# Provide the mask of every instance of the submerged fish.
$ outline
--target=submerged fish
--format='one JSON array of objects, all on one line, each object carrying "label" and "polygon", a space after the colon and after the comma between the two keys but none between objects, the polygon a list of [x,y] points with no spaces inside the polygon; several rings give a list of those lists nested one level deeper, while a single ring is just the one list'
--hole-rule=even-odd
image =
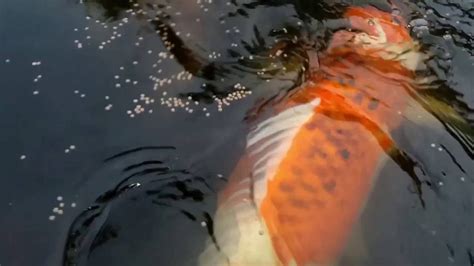
[{"label": "submerged fish", "polygon": [[337,264],[363,208],[370,192],[379,168],[394,146],[389,133],[400,125],[403,111],[410,98],[406,89],[413,82],[415,69],[420,60],[416,42],[412,40],[402,19],[372,7],[350,7],[345,14],[354,30],[340,31],[335,33],[328,48],[319,59],[318,70],[310,74],[309,81],[303,85],[270,117],[257,124],[248,136],[246,153],[234,170],[228,185],[220,195],[218,208],[214,221],[215,240],[209,243],[200,258],[200,265],[328,265]]}]

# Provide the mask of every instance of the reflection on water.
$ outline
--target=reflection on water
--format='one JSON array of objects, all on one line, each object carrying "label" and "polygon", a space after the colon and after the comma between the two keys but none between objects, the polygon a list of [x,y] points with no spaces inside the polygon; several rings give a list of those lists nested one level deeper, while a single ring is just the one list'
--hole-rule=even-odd
[{"label": "reflection on water", "polygon": [[[155,90],[161,91],[164,83],[171,84],[171,80],[180,75],[202,80],[199,90],[187,89],[179,91],[171,85],[166,93],[176,95],[172,102],[161,99],[173,112],[180,107],[191,113],[193,104],[219,102],[218,110],[222,111],[223,103],[228,106],[235,94],[239,100],[246,97],[239,92],[246,91],[257,93],[261,99],[248,115],[246,120],[258,119],[267,107],[285,99],[316,71],[319,64],[319,54],[323,53],[335,32],[349,25],[341,17],[348,3],[329,4],[324,2],[294,1],[267,2],[263,1],[213,3],[206,1],[195,3],[176,1],[172,3],[151,1],[115,2],[95,0],[84,2],[91,15],[98,12],[97,18],[112,27],[126,23],[131,19],[139,21],[142,31],[158,35],[170,59],[174,59],[184,71],[171,76],[172,79],[153,77]],[[401,10],[391,10],[412,18],[409,24],[413,34],[422,44],[422,50],[427,56],[417,72],[418,80],[416,85],[407,85],[406,92],[415,100],[404,115],[407,124],[393,134],[394,141],[398,143],[396,152],[390,152],[392,159],[412,180],[412,188],[401,194],[418,194],[420,208],[413,202],[416,211],[411,219],[419,220],[430,214],[447,223],[453,219],[442,218],[449,212],[440,205],[458,204],[437,201],[449,196],[449,192],[444,190],[445,183],[456,182],[458,186],[467,181],[472,182],[468,161],[474,157],[473,141],[474,131],[472,126],[473,110],[465,101],[458,84],[451,77],[457,75],[450,66],[453,59],[452,48],[459,47],[459,52],[472,55],[472,29],[461,25],[472,25],[466,10],[473,7],[455,5],[439,6],[439,11],[427,2],[400,4]],[[161,206],[173,207],[192,221],[199,221],[208,228],[209,235],[219,249],[212,231],[212,211],[204,212],[204,216],[195,213],[196,209],[178,207],[174,204],[183,204],[189,199],[200,203],[212,189],[209,185],[202,190],[187,188],[181,177],[172,176],[172,182],[162,184],[168,175],[177,175],[174,169],[159,167],[141,170],[130,175],[113,190],[103,194],[90,209],[77,218],[71,229],[65,256],[65,264],[75,264],[87,254],[92,254],[98,244],[104,244],[107,238],[118,237],[117,231],[106,224],[101,226],[99,232],[91,233],[89,228],[95,228],[85,219],[98,220],[110,206],[112,200],[130,189],[134,189],[133,195],[157,196],[152,202]],[[438,239],[446,244],[449,263],[472,260],[472,241],[465,237],[451,239],[444,233]],[[425,147],[413,145],[413,138],[417,139],[428,128],[441,134],[441,125],[466,153],[460,154],[456,144],[433,143],[427,142]],[[427,264],[430,258],[403,258],[411,252],[396,251],[389,262]],[[432,165],[437,159],[420,152],[419,149],[444,153],[452,165],[439,168]],[[263,92],[259,91],[262,82],[279,81],[291,81],[284,90]],[[376,265],[384,253],[374,246],[382,240],[373,240],[370,254],[363,262]],[[147,192],[136,189],[130,180],[158,172],[159,178],[150,179],[143,185]],[[417,232],[428,230],[434,236],[437,229],[427,229],[444,226],[427,220],[415,225]],[[443,8],[459,13],[453,27],[441,13],[448,14]],[[376,191],[365,215],[371,217],[377,216],[378,210],[372,206],[377,197]],[[468,213],[466,217],[472,217],[472,204],[467,193],[459,198],[471,207],[462,210]],[[126,171],[163,162],[146,161],[129,167]],[[373,1],[373,5],[382,10],[390,11],[390,5],[381,1]],[[348,254],[342,262],[352,265],[359,261]],[[96,238],[88,246],[80,239],[86,236]],[[387,103],[386,96],[374,94],[375,100]],[[466,253],[457,255],[454,250],[456,245]],[[173,204],[157,201],[156,199],[171,199]],[[176,192],[164,192],[163,187],[169,187]],[[395,224],[405,224],[399,216]],[[207,179],[201,177],[199,182],[206,184]],[[458,180],[447,180],[449,170],[451,177]],[[162,63],[160,58],[151,68]],[[370,239],[375,233],[366,232]],[[409,239],[395,241],[403,244]],[[179,175],[189,175],[186,170]],[[407,246],[419,246],[410,242]],[[136,49],[141,49],[136,42]],[[155,183],[159,181],[159,189]],[[362,223],[367,219],[363,216]]]},{"label": "reflection on water", "polygon": [[[395,147],[387,153],[391,159],[383,167],[352,239],[340,262],[345,265],[474,265],[474,239],[472,223],[474,219],[474,163],[474,94],[471,88],[474,65],[474,4],[470,1],[401,0],[395,1],[316,1],[294,0],[271,1],[149,0],[83,0],[73,5],[82,12],[79,22],[71,27],[77,34],[64,56],[77,50],[84,58],[97,57],[109,62],[100,77],[104,82],[95,87],[105,95],[104,112],[118,113],[123,121],[143,119],[141,131],[148,131],[154,144],[171,146],[142,146],[151,144],[132,141],[130,136],[117,137],[124,147],[138,146],[128,150],[112,148],[117,155],[105,159],[97,169],[88,169],[75,184],[74,191],[82,204],[67,224],[67,231],[60,243],[63,265],[196,265],[199,257],[209,243],[221,251],[220,241],[213,230],[218,194],[225,187],[238,158],[243,154],[245,130],[274,115],[312,79],[317,71],[332,73],[339,82],[350,84],[349,73],[339,69],[325,69],[325,54],[335,34],[349,27],[343,15],[347,7],[371,5],[386,12],[401,16],[407,20],[411,36],[419,42],[424,61],[416,68],[416,80],[401,79],[374,68],[374,76],[387,81],[385,88],[404,88],[392,97],[381,90],[365,91],[374,105],[388,106],[389,116],[401,116],[400,126],[385,136],[385,121],[370,122],[326,113],[335,125],[344,120],[363,124],[375,136],[384,135],[380,143],[389,140]],[[403,94],[409,99],[406,110],[395,110],[392,100]],[[34,74],[35,84],[48,77],[48,62],[43,60],[44,70]],[[200,138],[208,140],[205,148],[187,147],[187,143]],[[170,135],[158,135],[165,129],[155,127],[168,117]],[[81,99],[91,97],[79,87],[72,90]],[[217,124],[226,122],[235,126],[225,133]],[[107,120],[90,116],[100,125]],[[11,65],[16,60],[9,57],[3,60]],[[35,90],[32,95],[42,95],[45,90]],[[22,161],[30,159],[30,154],[21,156]],[[87,66],[78,70],[88,74]],[[341,62],[352,63],[349,59],[341,58]],[[399,9],[393,9],[390,2],[394,2]],[[92,160],[84,154],[83,161]],[[62,86],[69,87],[67,81]]]},{"label": "reflection on water", "polygon": [[[108,158],[104,161],[105,165],[110,165],[139,158],[139,162],[131,164],[117,173],[108,173],[119,175],[119,183],[109,190],[105,191],[85,210],[77,217],[71,226],[66,246],[64,260],[64,265],[77,265],[88,264],[87,259],[102,246],[114,239],[122,237],[123,233],[120,227],[121,221],[114,222],[114,212],[118,211],[123,212],[140,205],[141,211],[153,212],[153,223],[160,228],[160,220],[174,218],[185,218],[190,222],[206,228],[209,235],[213,235],[212,220],[208,208],[201,203],[205,200],[212,200],[211,196],[215,193],[209,183],[208,178],[194,175],[185,170],[180,168],[175,147],[141,147],[126,151]],[[151,206],[158,206],[160,211],[156,213],[156,207]],[[189,262],[189,258],[185,258]]]}]

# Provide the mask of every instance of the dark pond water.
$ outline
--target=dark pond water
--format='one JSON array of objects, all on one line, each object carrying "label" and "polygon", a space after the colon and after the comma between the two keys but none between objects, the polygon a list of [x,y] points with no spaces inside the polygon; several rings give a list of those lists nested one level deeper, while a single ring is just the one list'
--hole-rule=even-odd
[{"label": "dark pond water", "polygon": [[[274,101],[284,100],[288,93],[297,89],[305,75],[301,67],[308,51],[318,53],[325,49],[332,34],[341,26],[339,19],[348,5],[372,5],[384,10],[391,9],[386,1],[328,1],[283,0],[279,1],[141,0],[1,0],[0,5],[0,136],[2,169],[0,195],[0,265],[195,265],[211,232],[217,196],[244,150],[250,120]],[[361,229],[368,255],[362,260],[351,259],[346,253],[341,260],[341,265],[474,265],[474,61],[474,2],[442,0],[404,1],[395,1],[410,26],[410,32],[421,44],[427,68],[418,74],[428,80],[413,96],[415,113],[406,115],[400,128],[392,135],[399,149],[409,156],[411,165],[389,161],[383,168],[361,218]],[[275,59],[264,56],[277,43],[285,43],[287,57]]]}]

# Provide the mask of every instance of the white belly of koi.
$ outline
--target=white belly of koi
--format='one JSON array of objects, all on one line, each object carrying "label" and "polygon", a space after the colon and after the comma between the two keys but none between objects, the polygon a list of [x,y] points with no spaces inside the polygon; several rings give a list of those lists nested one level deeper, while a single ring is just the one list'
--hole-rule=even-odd
[{"label": "white belly of koi", "polygon": [[268,180],[272,179],[278,169],[280,163],[291,146],[293,139],[299,130],[311,117],[314,113],[314,108],[320,104],[319,98],[308,103],[289,108],[275,116],[261,122],[248,134],[246,154],[243,160],[248,160],[238,165],[230,179],[226,191],[232,191],[220,199],[220,203],[214,218],[214,227],[215,243],[209,240],[204,251],[199,258],[199,265],[205,266],[220,265],[246,266],[251,265],[280,265],[267,230],[266,224],[259,212],[259,207],[266,194],[266,184]]}]

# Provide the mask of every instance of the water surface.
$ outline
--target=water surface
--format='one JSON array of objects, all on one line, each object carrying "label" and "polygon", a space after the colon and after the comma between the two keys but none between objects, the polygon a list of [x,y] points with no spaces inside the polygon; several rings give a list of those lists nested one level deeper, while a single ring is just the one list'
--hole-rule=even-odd
[{"label": "water surface", "polygon": [[[206,239],[212,234],[212,216],[215,210],[217,192],[225,185],[226,179],[243,151],[249,122],[263,110],[294,92],[305,78],[304,61],[308,51],[318,53],[324,50],[331,35],[342,24],[338,21],[346,5],[344,1],[205,1],[178,1],[140,0],[135,2],[98,0],[47,0],[43,1],[5,0],[0,3],[0,85],[3,89],[0,100],[2,183],[0,206],[3,215],[0,221],[0,265],[195,265]],[[426,69],[418,74],[429,79],[416,93],[416,112],[406,115],[400,129],[393,133],[399,149],[408,155],[414,165],[400,165],[391,161],[384,167],[361,219],[361,229],[369,255],[362,261],[346,256],[342,261],[348,265],[474,265],[474,163],[473,134],[474,106],[473,73],[474,67],[474,1],[399,1],[400,11],[410,22],[412,36],[420,41],[427,56]],[[288,57],[275,59],[267,56],[276,43],[283,44]],[[381,9],[389,7],[385,1],[357,1],[363,4],[370,3]],[[407,169],[412,169],[418,179],[417,184]]]}]

